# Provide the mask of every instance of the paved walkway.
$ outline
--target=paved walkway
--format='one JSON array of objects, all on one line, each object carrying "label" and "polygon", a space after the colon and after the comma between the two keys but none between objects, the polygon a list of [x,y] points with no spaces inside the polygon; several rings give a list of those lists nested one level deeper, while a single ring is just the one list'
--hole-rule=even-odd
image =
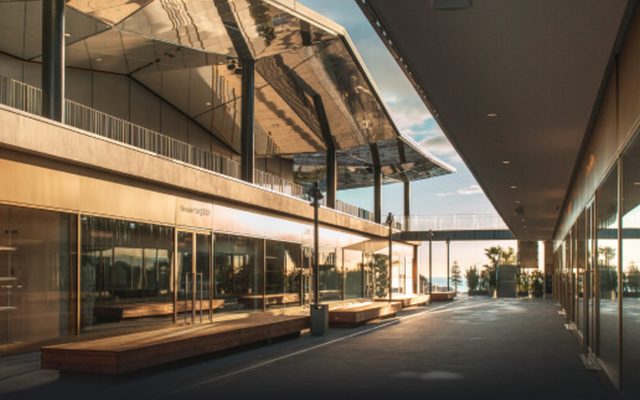
[{"label": "paved walkway", "polygon": [[616,393],[599,373],[586,371],[581,363],[576,339],[565,328],[557,307],[548,300],[492,300],[484,298],[473,298],[445,304],[439,303],[405,312],[398,319],[384,321],[352,330],[335,328],[328,337],[319,338],[308,336],[220,356],[170,366],[122,378],[68,377],[61,379],[56,372],[29,369],[29,362],[35,362],[32,354],[12,361],[21,365],[13,374],[0,374],[0,395],[3,399],[16,398],[108,398],[113,399],[159,397],[182,398],[249,399],[464,399],[616,399]]}]

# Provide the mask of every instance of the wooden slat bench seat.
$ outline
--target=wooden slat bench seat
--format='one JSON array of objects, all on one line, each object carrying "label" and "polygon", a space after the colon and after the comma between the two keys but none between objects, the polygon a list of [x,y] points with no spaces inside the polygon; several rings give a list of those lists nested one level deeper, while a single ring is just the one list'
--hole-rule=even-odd
[{"label": "wooden slat bench seat", "polygon": [[[133,302],[131,303],[99,304],[94,305],[94,316],[100,319],[114,321],[118,321],[124,319],[129,319],[169,315],[173,314],[173,302]],[[203,311],[209,311],[210,305],[213,310],[222,308],[224,304],[224,300],[220,299],[213,299],[210,304],[209,300],[196,301],[196,310],[198,311],[202,308]],[[192,310],[192,301],[178,301],[176,305],[179,313]]]},{"label": "wooden slat bench seat", "polygon": [[338,306],[329,310],[329,323],[332,325],[359,325],[375,319],[395,316],[397,312],[402,309],[402,302],[367,302],[365,303],[358,303],[342,306]]},{"label": "wooden slat bench seat", "polygon": [[279,337],[297,334],[309,327],[309,317],[263,314],[217,323],[198,324],[187,326],[178,326],[114,337],[43,347],[41,351],[41,366],[45,369],[54,369],[66,372],[109,374],[121,374],[237,347],[248,344],[260,342]]},{"label": "wooden slat bench seat", "polygon": [[448,292],[435,292],[431,293],[431,300],[434,301],[438,302],[445,301],[449,301],[454,299],[456,295],[456,292],[450,291]]}]

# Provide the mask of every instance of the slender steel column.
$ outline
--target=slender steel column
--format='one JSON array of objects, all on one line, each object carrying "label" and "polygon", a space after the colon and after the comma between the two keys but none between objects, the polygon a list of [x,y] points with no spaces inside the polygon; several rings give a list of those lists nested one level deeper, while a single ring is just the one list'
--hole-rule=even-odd
[{"label": "slender steel column", "polygon": [[335,209],[336,205],[337,179],[337,172],[338,168],[337,163],[336,150],[334,146],[329,146],[326,151],[326,205],[327,207]]},{"label": "slender steel column", "polygon": [[428,281],[429,287],[428,292],[431,296],[433,287],[432,280],[432,245],[433,233],[430,229],[429,234],[429,253],[428,272],[428,276],[429,274]]},{"label": "slender steel column", "polygon": [[392,213],[389,213],[386,221],[389,229],[388,234],[388,244],[389,248],[388,261],[389,264],[388,269],[388,280],[389,302],[393,301],[392,300],[392,268],[393,262],[392,235],[393,231],[392,231],[394,219]]},{"label": "slender steel column", "polygon": [[42,108],[43,116],[58,121],[62,122],[64,113],[65,61],[64,63],[65,33],[65,0],[48,0],[43,2],[42,15]]},{"label": "slender steel column", "polygon": [[242,62],[242,96],[241,119],[241,178],[247,182],[254,183],[255,179],[254,175],[255,161],[255,146],[254,123],[254,80],[255,76],[254,61],[250,59],[244,59]]},{"label": "slender steel column", "polygon": [[323,102],[321,96],[317,94],[312,94],[313,101],[323,140],[326,147],[326,206],[330,208],[335,208],[337,185],[337,171],[338,169],[336,153],[336,146],[326,114]]},{"label": "slender steel column", "polygon": [[380,163],[375,163],[373,172],[374,176],[374,221],[377,223],[381,223],[382,205],[382,169]]},{"label": "slender steel column", "polygon": [[403,182],[404,190],[403,192],[404,196],[404,214],[405,226],[405,230],[409,230],[410,228],[411,203],[411,184],[408,179]]},{"label": "slender steel column", "polygon": [[447,239],[446,241],[447,251],[447,292],[451,291],[450,290],[450,240]]}]

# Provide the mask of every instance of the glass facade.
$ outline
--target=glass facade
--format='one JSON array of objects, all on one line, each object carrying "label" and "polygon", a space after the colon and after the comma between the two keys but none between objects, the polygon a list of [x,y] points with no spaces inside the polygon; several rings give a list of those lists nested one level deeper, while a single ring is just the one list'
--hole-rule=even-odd
[{"label": "glass facade", "polygon": [[16,207],[0,206],[0,349],[8,350],[14,347],[71,334],[75,331],[76,298],[72,289],[76,284],[77,245],[76,240],[77,221],[75,215]]},{"label": "glass facade", "polygon": [[82,216],[81,221],[81,256],[80,260],[81,292],[81,314],[80,319],[83,330],[90,330],[99,325],[107,323],[118,323],[133,317],[164,317],[173,315],[173,285],[171,271],[174,248],[174,228],[163,226],[90,216]]},{"label": "glass facade", "polygon": [[640,365],[640,229],[640,140],[636,140],[623,155],[623,164],[624,178],[622,184],[621,231],[622,279],[622,336],[623,340],[622,379],[622,386],[626,392],[640,395],[640,381],[637,376]]},{"label": "glass facade", "polygon": [[640,362],[640,281],[640,161],[640,138],[630,144],[599,186],[592,200],[579,215],[564,240],[558,243],[554,255],[554,297],[564,308],[568,322],[574,323],[585,354],[595,356],[608,375],[628,394],[640,394],[640,384],[635,375]]},{"label": "glass facade", "polygon": [[224,234],[217,234],[215,238],[215,298],[225,299],[224,309],[229,310],[247,308],[253,309],[262,308],[262,296],[264,288],[263,278],[264,274],[263,266],[264,260],[264,240],[260,239]]},{"label": "glass facade", "polygon": [[[312,230],[308,225],[286,220],[275,223],[276,218],[256,213],[254,219],[266,223],[266,233],[258,236],[247,235],[247,229],[256,234],[256,224],[243,225],[225,216],[216,225],[241,232],[217,232],[215,223],[211,230],[170,226],[97,216],[72,214],[0,205],[0,349],[29,346],[66,335],[96,331],[123,332],[177,322],[206,319],[214,312],[252,311],[308,304],[312,301]],[[390,277],[394,293],[413,293],[413,246],[394,242],[392,276],[388,272],[388,242],[323,228],[320,231],[319,300],[325,302],[367,298],[388,298]],[[252,213],[237,209],[240,221]]]}]

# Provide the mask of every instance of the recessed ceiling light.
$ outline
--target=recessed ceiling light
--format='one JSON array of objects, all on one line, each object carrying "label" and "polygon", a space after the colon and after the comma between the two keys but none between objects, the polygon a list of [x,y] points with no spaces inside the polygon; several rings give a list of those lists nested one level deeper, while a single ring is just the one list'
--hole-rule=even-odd
[{"label": "recessed ceiling light", "polygon": [[487,113],[486,116],[490,118],[494,118],[498,116],[498,114],[496,113]]},{"label": "recessed ceiling light", "polygon": [[72,34],[68,32],[67,32],[63,35],[68,38],[72,36]]},{"label": "recessed ceiling light", "polygon": [[519,204],[522,203],[518,200],[515,201],[516,204]]},{"label": "recessed ceiling light", "polygon": [[205,103],[206,106],[210,106],[213,104],[209,101],[208,101],[206,102]]},{"label": "recessed ceiling light", "polygon": [[638,186],[640,186],[640,182],[634,182],[633,185]]},{"label": "recessed ceiling light", "polygon": [[97,62],[99,62],[104,61],[102,60],[104,59],[99,57],[94,60]]},{"label": "recessed ceiling light", "polygon": [[516,185],[512,185],[511,184],[510,189],[517,189],[518,187]]},{"label": "recessed ceiling light", "polygon": [[502,164],[507,165],[508,165],[512,162],[509,160],[504,160],[503,159]]}]

